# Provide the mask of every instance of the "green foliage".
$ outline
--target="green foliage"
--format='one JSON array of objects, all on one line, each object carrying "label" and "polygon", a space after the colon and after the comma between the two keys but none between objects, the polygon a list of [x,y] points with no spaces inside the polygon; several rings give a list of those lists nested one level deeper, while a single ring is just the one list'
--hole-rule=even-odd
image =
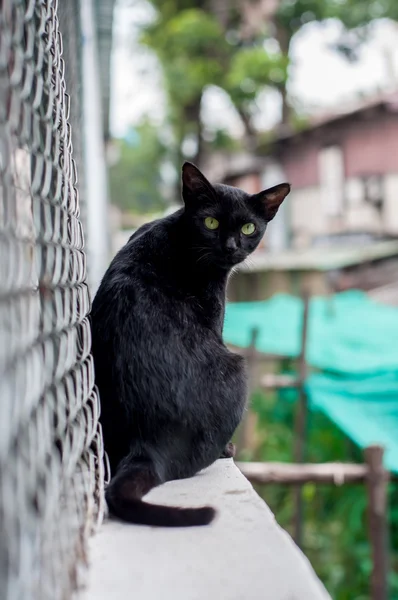
[{"label": "green foliage", "polygon": [[[177,161],[181,160],[181,149],[188,134],[196,136],[199,160],[203,133],[200,114],[201,97],[209,85],[217,85],[228,93],[241,118],[248,137],[252,140],[256,134],[252,122],[255,104],[260,92],[268,86],[282,91],[284,121],[294,122],[294,112],[289,108],[286,87],[288,77],[289,49],[292,36],[309,22],[334,18],[340,20],[347,30],[334,47],[352,61],[356,59],[356,51],[367,35],[367,26],[373,19],[387,17],[398,20],[398,2],[394,0],[280,0],[275,12],[268,13],[268,23],[261,22],[249,32],[245,27],[244,10],[237,10],[235,1],[223,0],[219,15],[211,3],[189,0],[148,0],[155,10],[157,15],[155,21],[144,29],[141,41],[153,50],[158,57],[163,70],[165,85],[169,98],[170,120],[174,128],[176,144],[179,149],[175,155]],[[279,44],[279,52],[272,54],[265,49],[264,41],[273,37]]]},{"label": "green foliage", "polygon": [[168,18],[169,10],[159,13],[158,20],[147,28],[142,37],[142,42],[155,51],[162,65],[167,89],[171,102],[185,106],[189,106],[200,98],[203,90],[207,85],[216,84],[224,72],[222,64],[227,52],[227,46],[220,27],[212,16],[198,9],[191,8],[186,10],[182,10]]},{"label": "green foliage", "polygon": [[[207,87],[211,85],[219,87],[226,91],[246,123],[250,122],[252,106],[260,92],[267,86],[282,86],[286,80],[288,59],[278,54],[268,54],[262,44],[264,38],[242,44],[232,41],[234,30],[229,29],[240,25],[233,20],[226,26],[221,25],[216,15],[204,7],[200,8],[197,3],[186,0],[176,0],[172,2],[161,2],[157,0],[150,0],[157,12],[157,18],[153,23],[146,27],[142,34],[142,42],[155,52],[162,67],[165,85],[169,100],[170,120],[173,126],[177,145],[181,148],[188,134],[197,136],[198,161],[203,134],[200,112],[202,96]],[[181,157],[177,151],[176,157],[179,161]]]},{"label": "green foliage", "polygon": [[398,20],[398,3],[394,0],[362,0],[359,2],[356,0],[346,0],[342,2],[338,0],[329,1],[331,5],[329,12],[329,16],[339,18],[347,28],[353,28],[366,25],[374,19],[385,18],[389,18],[394,20]]},{"label": "green foliage", "polygon": [[276,26],[277,38],[283,48],[287,51],[293,35],[309,22],[316,21],[322,21],[332,18],[341,21],[345,28],[340,39],[334,46],[335,50],[341,53],[349,60],[353,61],[357,59],[357,51],[361,44],[368,39],[369,27],[374,20],[382,18],[398,19],[398,2],[392,0],[282,0],[274,16],[274,22]]},{"label": "green foliage", "polygon": [[365,26],[375,19],[382,18],[398,19],[398,3],[394,0],[282,0],[275,15],[275,22],[280,26],[285,29],[289,38],[308,22],[315,21],[322,21],[329,18],[334,18],[340,20],[347,29],[352,29]]},{"label": "green foliage", "polygon": [[289,39],[305,24],[312,21],[320,21],[329,17],[336,12],[334,9],[340,2],[333,0],[282,0],[275,14],[274,19],[278,26],[284,29]]},{"label": "green foliage", "polygon": [[210,142],[213,149],[216,150],[222,150],[230,152],[238,151],[240,148],[239,143],[234,139],[229,136],[227,132],[222,129],[219,129],[214,132],[212,132],[206,136],[206,141]]},{"label": "green foliage", "polygon": [[278,54],[273,55],[265,52],[263,47],[242,48],[231,57],[229,70],[225,77],[223,87],[229,94],[231,99],[235,106],[241,109],[250,107],[250,103],[254,101],[260,92],[267,86],[278,87],[285,84],[287,77],[288,57]]},{"label": "green foliage", "polygon": [[[368,536],[366,511],[367,505],[367,494],[365,485],[345,485],[339,486],[306,484],[302,489],[305,502],[304,523],[304,551],[334,600],[368,600],[370,574],[372,566]],[[259,418],[259,432],[261,443],[255,460],[292,462],[295,393],[290,391],[277,394],[255,393],[252,398],[253,407]],[[320,413],[309,413],[307,459],[311,462],[343,461],[348,462],[363,462],[362,452],[350,442],[338,428]],[[278,485],[257,486],[257,490],[269,505],[279,523],[291,533],[294,512],[292,487]],[[390,491],[392,509],[390,514],[391,526],[392,565],[397,571],[398,561],[398,486],[393,484]],[[398,597],[398,576],[392,571],[390,581],[392,597]]]},{"label": "green foliage", "polygon": [[109,181],[111,202],[122,210],[133,211],[139,213],[153,212],[165,206],[165,199],[162,190],[162,183],[159,170],[166,155],[166,149],[159,139],[158,130],[152,125],[145,122],[138,126],[131,136],[132,140],[119,140],[115,141],[118,157],[116,162],[109,170]]},{"label": "green foliage", "polygon": [[[233,0],[213,2],[190,0],[146,0],[154,9],[155,19],[141,29],[141,42],[155,53],[161,66],[168,99],[168,120],[175,136],[169,147],[169,157],[178,169],[184,157],[184,149],[195,148],[195,154],[186,157],[200,164],[204,152],[211,148],[227,148],[231,139],[219,132],[209,132],[202,121],[201,108],[203,95],[210,86],[217,86],[226,92],[241,119],[245,133],[244,143],[253,151],[258,150],[267,140],[262,139],[254,124],[254,116],[258,109],[258,101],[264,89],[273,88],[281,92],[282,104],[282,121],[298,129],[305,125],[295,116],[287,92],[288,77],[293,70],[289,68],[289,54],[291,38],[309,22],[336,18],[346,27],[334,48],[351,60],[356,60],[358,48],[367,36],[370,24],[374,18],[389,17],[398,20],[398,0],[286,0],[280,0],[266,18],[259,18],[258,24],[245,22],[245,2],[238,4]],[[145,207],[148,201],[142,190],[139,195],[138,206]],[[272,51],[267,43],[271,39],[277,42]],[[114,188],[120,187],[116,178],[113,183]],[[244,0],[255,4],[261,0]],[[160,201],[159,193],[156,197],[155,204]],[[123,198],[119,190],[115,196]],[[142,166],[142,160],[135,158]]]}]

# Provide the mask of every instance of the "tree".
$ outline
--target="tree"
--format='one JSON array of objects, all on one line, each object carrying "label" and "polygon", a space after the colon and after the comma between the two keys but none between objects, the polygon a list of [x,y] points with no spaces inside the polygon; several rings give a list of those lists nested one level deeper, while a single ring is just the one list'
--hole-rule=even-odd
[{"label": "tree", "polygon": [[228,2],[224,3],[227,13],[220,11],[221,3],[194,2],[193,0],[178,0],[166,3],[159,0],[151,0],[151,4],[157,9],[157,19],[143,31],[142,41],[156,53],[163,68],[165,84],[169,99],[170,117],[175,133],[177,151],[176,155],[177,163],[182,161],[184,141],[188,138],[194,139],[196,147],[194,161],[200,164],[203,147],[203,124],[201,116],[202,97],[209,85],[219,86],[229,94],[244,124],[249,144],[252,146],[255,138],[252,117],[254,103],[260,91],[267,86],[275,87],[286,79],[288,58],[280,53],[267,53],[262,44],[265,36],[257,36],[243,40],[238,33],[240,18],[239,12],[229,9]]},{"label": "tree", "polygon": [[[218,86],[228,94],[242,122],[245,132],[245,146],[253,152],[258,144],[258,135],[253,118],[260,93],[267,88],[278,89],[282,99],[282,123],[293,123],[295,117],[288,95],[289,58],[292,38],[306,23],[334,18],[340,20],[346,29],[335,48],[351,60],[355,59],[358,47],[366,37],[369,25],[375,18],[388,17],[398,19],[398,1],[392,0],[266,0],[148,0],[156,12],[156,19],[142,30],[142,42],[155,52],[162,67],[169,103],[169,118],[174,130],[174,162],[179,165],[185,156],[184,146],[189,139],[196,149],[191,159],[200,164],[203,155],[204,125],[201,113],[202,98],[209,86]],[[269,40],[276,42],[276,49],[270,50]]]},{"label": "tree", "polygon": [[161,175],[160,176],[162,164],[167,154],[166,146],[161,142],[157,128],[145,121],[136,128],[131,130],[124,139],[115,141],[117,158],[109,170],[109,181],[111,202],[122,210],[133,211],[140,213],[153,212],[165,207],[165,200]]},{"label": "tree", "polygon": [[[358,47],[367,39],[370,24],[376,19],[385,18],[398,19],[398,2],[394,0],[268,0],[244,0],[242,4],[242,13],[243,27],[248,36],[259,35],[264,29],[264,22],[269,23],[269,33],[278,43],[281,53],[285,56],[289,56],[291,43],[294,36],[300,29],[310,22],[337,19],[346,27],[334,48],[350,60],[356,60]],[[282,111],[282,124],[291,121],[292,111],[288,98],[287,90],[288,78],[280,82],[279,88],[281,93],[283,106]]]}]

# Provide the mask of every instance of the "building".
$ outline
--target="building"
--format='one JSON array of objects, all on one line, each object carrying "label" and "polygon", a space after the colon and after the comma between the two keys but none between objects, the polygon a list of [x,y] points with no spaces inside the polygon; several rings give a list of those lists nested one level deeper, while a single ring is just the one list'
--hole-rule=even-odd
[{"label": "building", "polygon": [[230,300],[260,299],[278,292],[298,293],[304,286],[314,293],[328,293],[353,288],[368,290],[386,286],[398,278],[398,94],[390,95],[367,102],[343,112],[312,120],[306,128],[298,132],[287,131],[280,133],[273,144],[269,155],[261,160],[238,157],[225,168],[226,161],[217,161],[218,172],[224,164],[223,181],[253,193],[285,180],[292,184],[292,191],[270,227],[264,243],[250,260],[250,265],[243,266],[230,284]]},{"label": "building", "polygon": [[397,208],[398,182],[398,93],[369,101],[351,110],[313,121],[310,127],[300,132],[280,136],[274,146],[274,154],[287,178],[293,186],[290,198],[290,230],[291,246],[297,249],[313,245],[354,244],[364,244],[373,240],[390,238],[398,235],[398,212]]}]

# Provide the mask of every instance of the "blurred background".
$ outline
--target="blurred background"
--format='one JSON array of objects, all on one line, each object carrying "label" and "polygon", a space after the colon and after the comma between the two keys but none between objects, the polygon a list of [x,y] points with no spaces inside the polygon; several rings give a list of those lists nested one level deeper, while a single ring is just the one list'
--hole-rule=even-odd
[{"label": "blurred background", "polygon": [[[116,2],[111,66],[110,135],[107,151],[112,212],[116,226],[112,236],[112,252],[122,245],[136,225],[180,203],[179,179],[181,162],[186,158],[197,164],[214,181],[224,181],[254,192],[286,179],[292,183],[293,191],[263,243],[267,258],[259,251],[253,262],[257,274],[237,277],[230,289],[231,300],[251,300],[293,289],[293,270],[311,271],[312,291],[378,288],[390,283],[396,249],[394,237],[398,230],[398,215],[393,206],[398,183],[396,171],[396,115],[398,67],[396,4],[386,1],[351,2],[306,0],[284,1],[156,2],[124,1]],[[273,269],[272,281],[265,283],[264,270]],[[364,264],[377,257],[377,269]]]},{"label": "blurred background", "polygon": [[90,301],[111,258],[139,226],[180,207],[180,171],[183,160],[194,161],[211,181],[231,184],[253,193],[287,180],[293,188],[253,257],[230,278],[224,335],[226,343],[249,358],[251,404],[237,437],[239,465],[275,514],[279,523],[295,537],[334,600],[392,600],[398,598],[398,45],[398,0],[63,0],[6,0],[0,4],[0,563],[1,597],[64,600],[80,585],[81,567],[87,564],[87,539],[104,514],[103,488],[107,475],[98,417],[100,408],[90,350]]},{"label": "blurred background", "polygon": [[[388,469],[398,471],[396,450],[398,400],[397,359],[391,332],[397,331],[398,274],[398,4],[393,0],[239,0],[120,0],[115,4],[110,79],[109,135],[106,142],[110,200],[111,254],[115,253],[140,224],[173,210],[180,205],[180,170],[183,159],[196,163],[211,181],[223,182],[254,192],[287,180],[293,189],[249,264],[242,267],[229,283],[228,298],[232,303],[227,311],[225,338],[234,348],[250,347],[250,333],[257,328],[257,350],[262,356],[252,377],[252,410],[240,446],[240,459],[289,462],[297,459],[297,402],[301,389],[278,389],[277,383],[261,383],[263,374],[297,374],[297,358],[302,350],[300,334],[303,294],[319,297],[310,301],[307,349],[308,368],[327,380],[308,379],[306,390],[308,402],[302,457],[309,462],[342,461],[363,462],[361,449],[376,441],[388,448]],[[303,485],[302,547],[335,600],[364,600],[369,597],[372,561],[366,516],[367,487],[309,484]],[[278,521],[294,534],[298,500],[290,485],[261,485],[256,487],[275,513]],[[398,597],[398,489],[394,483],[390,487],[390,598]]]}]

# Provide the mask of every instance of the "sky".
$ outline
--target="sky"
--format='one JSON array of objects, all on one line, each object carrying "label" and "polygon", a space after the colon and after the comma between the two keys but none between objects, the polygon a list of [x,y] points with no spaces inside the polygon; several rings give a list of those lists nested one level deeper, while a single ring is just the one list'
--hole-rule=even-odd
[{"label": "sky", "polygon": [[[353,101],[362,95],[371,96],[379,91],[398,87],[398,25],[387,21],[375,23],[372,39],[361,50],[359,62],[351,64],[331,49],[332,42],[337,39],[341,25],[332,21],[325,24],[309,23],[292,40],[290,94],[299,106],[311,113],[326,111]],[[152,18],[152,10],[143,0],[130,7],[117,5],[115,12],[114,35],[114,49],[112,59],[111,131],[115,137],[122,137],[130,126],[135,126],[146,114],[155,122],[161,123],[165,115],[166,105],[160,70],[155,57],[138,44],[139,25]],[[224,127],[233,135],[241,134],[241,123],[225,93],[217,88],[208,89],[203,105],[203,115],[209,129]],[[272,91],[263,94],[259,101],[260,109],[256,124],[262,129],[268,129],[277,123],[280,113],[280,102],[277,93]]]}]

